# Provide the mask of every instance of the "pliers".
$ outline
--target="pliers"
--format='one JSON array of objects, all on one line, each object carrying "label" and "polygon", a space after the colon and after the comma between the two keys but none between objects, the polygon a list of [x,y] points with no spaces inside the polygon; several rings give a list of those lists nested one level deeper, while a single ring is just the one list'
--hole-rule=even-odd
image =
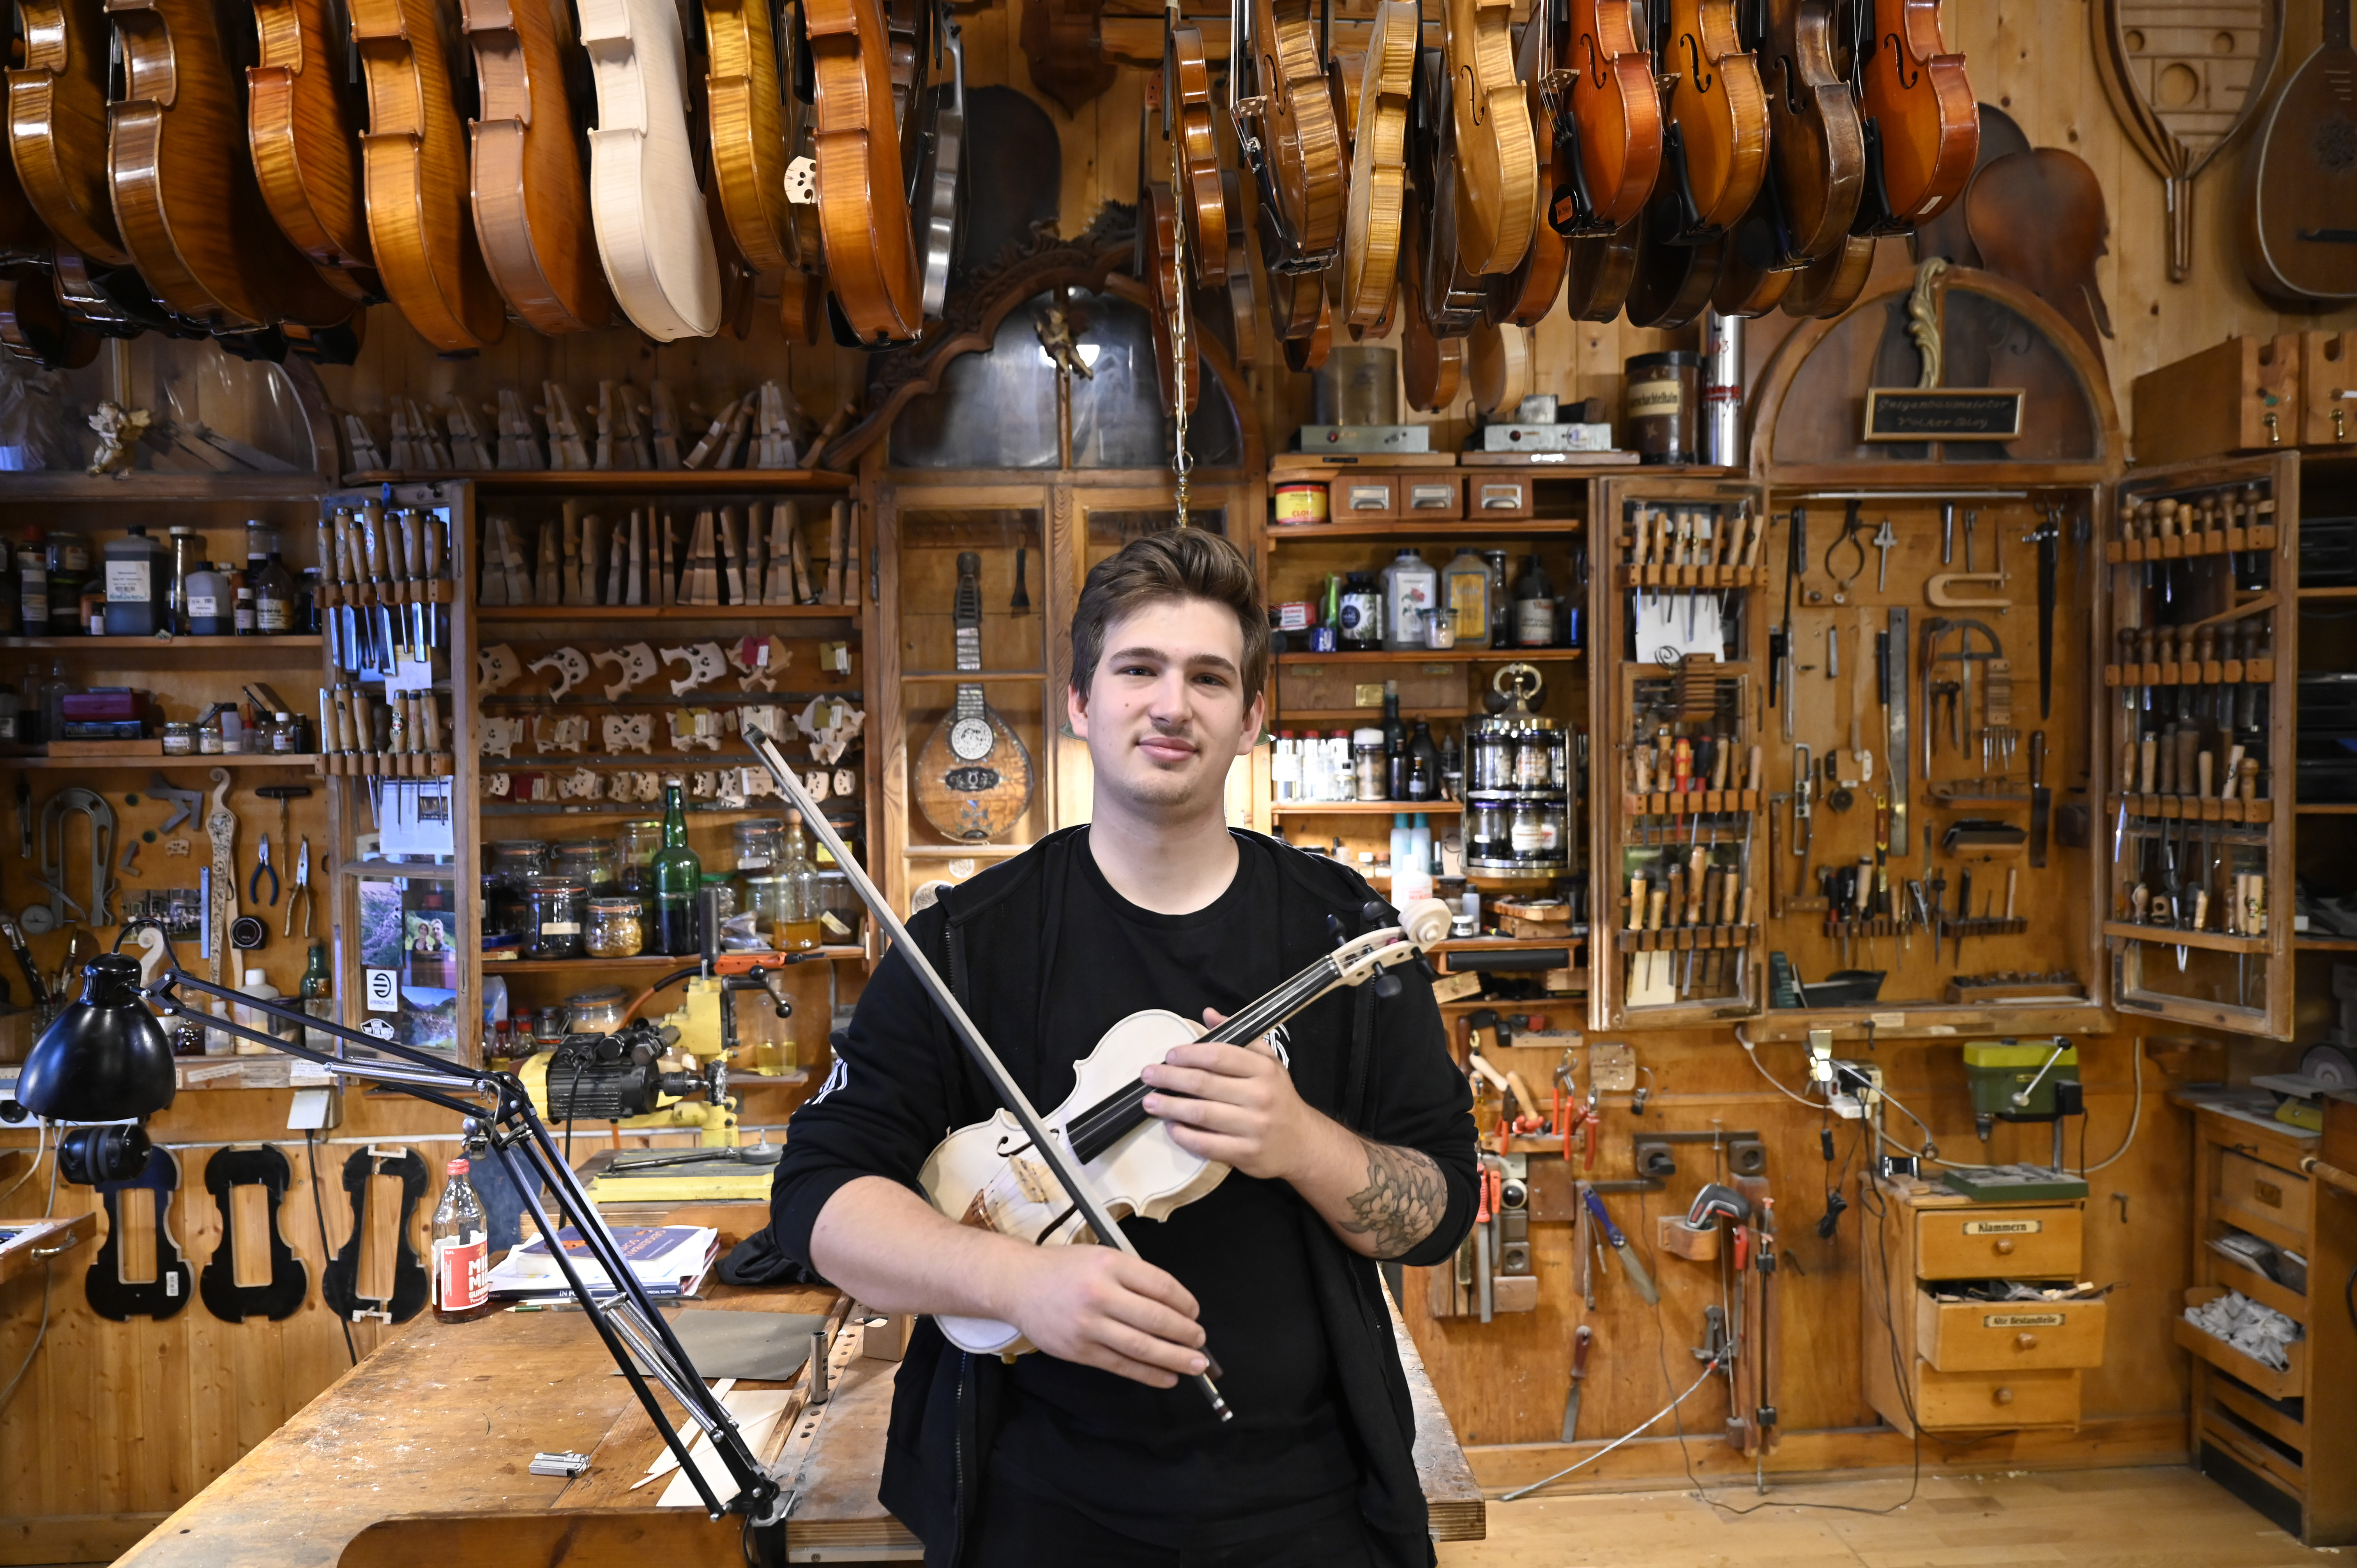
[{"label": "pliers", "polygon": [[264,874],[268,875],[271,892],[267,903],[274,906],[278,902],[281,886],[279,875],[272,863],[270,836],[265,832],[260,841],[255,869],[249,879],[247,900],[249,904],[264,902],[259,891]]},{"label": "pliers", "polygon": [[301,842],[295,865],[292,888],[288,896],[282,937],[293,936],[297,904],[302,908],[303,935],[307,938],[311,931],[310,854],[307,835]]}]

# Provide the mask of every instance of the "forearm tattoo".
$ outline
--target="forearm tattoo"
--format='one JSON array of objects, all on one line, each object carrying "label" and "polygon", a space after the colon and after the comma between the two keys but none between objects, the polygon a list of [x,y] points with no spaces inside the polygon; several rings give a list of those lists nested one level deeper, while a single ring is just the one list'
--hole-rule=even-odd
[{"label": "forearm tattoo", "polygon": [[1340,1228],[1352,1233],[1372,1236],[1375,1257],[1385,1260],[1404,1255],[1432,1233],[1446,1215],[1448,1190],[1433,1159],[1419,1152],[1379,1144],[1361,1136],[1359,1140],[1367,1156],[1367,1184],[1347,1198],[1352,1218]]}]

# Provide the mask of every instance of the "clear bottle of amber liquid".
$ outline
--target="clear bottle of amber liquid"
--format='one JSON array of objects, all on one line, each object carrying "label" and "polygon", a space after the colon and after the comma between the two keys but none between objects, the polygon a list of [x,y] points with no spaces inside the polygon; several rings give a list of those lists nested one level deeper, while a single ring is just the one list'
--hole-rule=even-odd
[{"label": "clear bottle of amber liquid", "polygon": [[488,1288],[487,1227],[484,1208],[469,1179],[470,1162],[459,1157],[447,1165],[447,1184],[433,1220],[431,1284],[434,1308],[439,1321],[462,1322],[483,1317],[490,1311]]},{"label": "clear bottle of amber liquid", "polygon": [[787,813],[782,864],[779,874],[784,885],[784,915],[778,927],[774,943],[782,951],[811,951],[820,947],[823,941],[821,886],[817,871],[811,862],[802,832],[801,812],[791,811]]}]

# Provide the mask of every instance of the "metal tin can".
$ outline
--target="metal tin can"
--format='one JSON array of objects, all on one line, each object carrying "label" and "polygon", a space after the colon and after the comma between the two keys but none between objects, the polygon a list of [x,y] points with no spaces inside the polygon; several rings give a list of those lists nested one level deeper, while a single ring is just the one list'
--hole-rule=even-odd
[{"label": "metal tin can", "polygon": [[1625,364],[1624,410],[1631,444],[1645,465],[1689,465],[1698,460],[1702,356],[1689,350],[1671,350],[1631,357]]},{"label": "metal tin can", "polygon": [[1328,489],[1323,481],[1280,483],[1274,491],[1275,521],[1278,524],[1307,524],[1322,523],[1328,521]]}]

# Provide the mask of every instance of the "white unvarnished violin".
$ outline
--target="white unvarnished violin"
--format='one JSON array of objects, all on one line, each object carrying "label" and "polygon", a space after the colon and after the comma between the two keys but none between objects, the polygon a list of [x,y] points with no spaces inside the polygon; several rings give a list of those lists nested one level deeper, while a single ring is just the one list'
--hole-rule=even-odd
[{"label": "white unvarnished violin", "polygon": [[[1157,1219],[1211,1193],[1229,1173],[1229,1165],[1191,1154],[1171,1137],[1167,1124],[1142,1109],[1149,1090],[1139,1074],[1178,1046],[1202,1040],[1242,1045],[1256,1039],[1333,990],[1358,985],[1415,958],[1448,935],[1451,913],[1438,899],[1412,902],[1396,926],[1382,928],[1342,944],[1211,1029],[1164,1009],[1141,1010],[1119,1021],[1076,1067],[1073,1090],[1043,1122],[1049,1132],[1080,1165],[1112,1215]],[[1003,1108],[991,1118],[954,1131],[927,1157],[920,1180],[935,1208],[955,1221],[1041,1245],[1069,1245],[1097,1240],[1011,1113]],[[970,1353],[1011,1356],[1035,1348],[1015,1326],[991,1319],[942,1315],[938,1325],[951,1343]]]},{"label": "white unvarnished violin", "polygon": [[603,267],[617,301],[636,326],[658,341],[714,335],[721,321],[723,303],[717,257],[686,116],[684,36],[677,8],[668,0],[584,0],[579,7],[580,37],[593,67],[598,105],[597,128],[590,131],[592,220]]}]

